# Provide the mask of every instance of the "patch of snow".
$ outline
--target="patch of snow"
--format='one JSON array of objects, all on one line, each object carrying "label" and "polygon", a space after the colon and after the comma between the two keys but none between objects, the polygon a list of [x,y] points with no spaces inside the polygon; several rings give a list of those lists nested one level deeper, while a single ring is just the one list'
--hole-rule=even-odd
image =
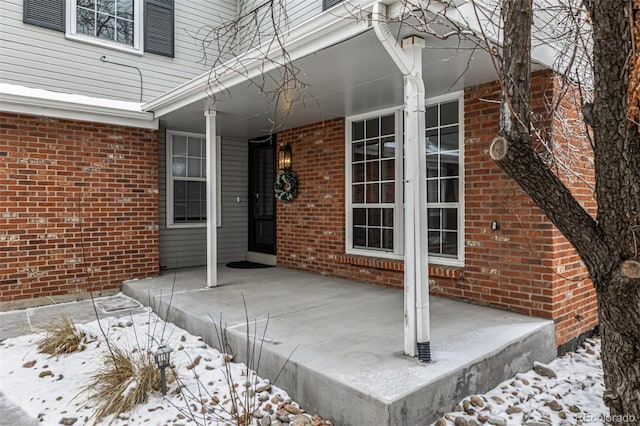
[{"label": "patch of snow", "polygon": [[69,103],[73,104],[109,108],[137,112],[142,112],[141,104],[136,102],[124,101],[101,98],[96,98],[84,95],[72,94],[52,91],[4,83],[0,83],[0,95],[10,95],[42,100]]},{"label": "patch of snow", "polygon": [[[286,392],[260,377],[243,363],[225,362],[225,355],[205,344],[200,337],[194,336],[170,323],[165,323],[149,311],[124,318],[106,318],[76,326],[87,334],[86,348],[80,352],[51,357],[37,352],[37,345],[43,334],[31,334],[0,341],[0,393],[42,424],[57,425],[64,418],[76,419],[74,426],[93,423],[92,416],[99,401],[80,391],[108,354],[108,347],[100,330],[100,325],[108,335],[111,343],[130,351],[153,350],[160,340],[172,346],[171,363],[180,380],[167,382],[167,394],[164,398],[159,391],[150,394],[147,403],[138,405],[133,411],[114,418],[103,419],[98,425],[165,424],[188,423],[190,414],[197,417],[197,424],[226,424],[232,410],[231,385],[242,396],[247,394],[258,417],[270,416],[274,418],[298,414],[302,411]],[[136,383],[132,381],[127,388],[127,393],[135,388]],[[316,424],[328,424],[316,418]]]},{"label": "patch of snow", "polygon": [[602,399],[604,388],[599,339],[587,339],[585,345],[574,352],[568,353],[548,364],[535,364],[534,369],[503,382],[485,394],[473,395],[463,399],[456,407],[455,411],[446,414],[432,425],[441,426],[449,426],[462,424],[469,425],[485,423],[509,426],[534,425],[588,425],[603,426],[609,413]]}]

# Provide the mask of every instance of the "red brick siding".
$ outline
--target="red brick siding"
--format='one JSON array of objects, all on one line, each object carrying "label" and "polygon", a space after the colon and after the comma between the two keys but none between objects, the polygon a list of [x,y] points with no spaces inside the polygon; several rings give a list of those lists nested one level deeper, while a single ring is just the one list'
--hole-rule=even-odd
[{"label": "red brick siding", "polygon": [[0,113],[0,302],[15,302],[21,300],[118,289],[123,280],[157,275],[159,266],[158,251],[158,196],[157,131],[126,127],[4,113]]},{"label": "red brick siding", "polygon": [[[518,186],[489,158],[488,151],[491,141],[498,131],[499,103],[499,86],[493,82],[465,90],[465,260],[465,269],[433,265],[429,268],[431,293],[471,301],[555,320],[556,326],[556,343],[560,345],[593,327],[597,320],[592,287],[585,279],[585,271],[575,252],[542,212]],[[300,183],[298,198],[289,204],[277,203],[277,230],[278,263],[283,266],[395,287],[403,286],[403,263],[399,261],[345,254],[345,225],[344,196],[345,161],[344,118],[281,132],[278,136],[279,142],[291,144],[293,153],[293,168],[297,171]],[[534,121],[543,136],[557,131],[557,123],[549,118],[548,103],[558,89],[550,73],[535,73],[532,83],[534,102]],[[578,162],[588,168],[588,155],[581,145],[573,153],[579,157]],[[575,185],[570,188],[586,201],[592,196],[583,186]],[[494,219],[500,223],[500,230],[490,230],[490,224]]]},{"label": "red brick siding", "polygon": [[[553,127],[554,153],[558,160],[556,169],[559,176],[570,189],[578,201],[595,217],[596,213],[595,180],[592,150],[586,134],[585,124],[580,111],[580,94],[572,87],[565,87],[561,78],[554,79],[555,93],[566,93],[559,105],[558,111],[554,115]],[[554,287],[554,307],[553,318],[556,323],[558,344],[566,342],[597,325],[597,307],[594,287],[582,262],[573,248],[557,229],[554,229],[554,245],[555,253],[554,272],[556,276]]]}]

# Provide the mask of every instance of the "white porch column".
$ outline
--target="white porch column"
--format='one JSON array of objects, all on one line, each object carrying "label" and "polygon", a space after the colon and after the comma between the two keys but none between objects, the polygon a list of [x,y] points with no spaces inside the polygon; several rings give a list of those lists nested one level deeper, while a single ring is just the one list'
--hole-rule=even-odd
[{"label": "white porch column", "polygon": [[206,202],[207,228],[207,276],[206,287],[217,287],[217,186],[217,174],[215,169],[217,162],[217,157],[216,142],[217,138],[216,123],[216,111],[208,109],[204,113],[206,121]]},{"label": "white porch column", "polygon": [[411,73],[404,76],[405,116],[405,181],[404,185],[405,203],[405,259],[404,263],[405,295],[405,305],[409,314],[405,325],[405,353],[412,356],[418,355],[420,361],[430,361],[430,324],[429,313],[427,225],[426,192],[425,104],[425,92],[422,74],[422,50],[425,44],[422,38],[413,36],[403,39],[401,46],[406,56]]},{"label": "white porch column", "polygon": [[410,356],[418,356],[421,361],[430,361],[430,338],[428,282],[426,186],[425,110],[425,90],[422,75],[422,51],[424,39],[414,36],[405,38],[400,46],[387,24],[386,6],[380,1],[373,4],[372,23],[376,35],[384,48],[404,76],[405,150],[405,179],[404,186],[405,208],[405,230],[404,293],[405,297],[404,316],[404,352]]}]

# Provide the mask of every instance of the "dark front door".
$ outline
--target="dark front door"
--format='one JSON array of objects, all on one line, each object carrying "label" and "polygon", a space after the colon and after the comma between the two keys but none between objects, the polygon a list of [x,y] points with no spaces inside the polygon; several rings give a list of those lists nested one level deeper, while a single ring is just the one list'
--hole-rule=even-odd
[{"label": "dark front door", "polygon": [[249,245],[249,251],[271,254],[276,254],[276,227],[274,190],[273,186],[276,174],[275,158],[276,148],[275,135],[268,137],[260,138],[249,141]]}]

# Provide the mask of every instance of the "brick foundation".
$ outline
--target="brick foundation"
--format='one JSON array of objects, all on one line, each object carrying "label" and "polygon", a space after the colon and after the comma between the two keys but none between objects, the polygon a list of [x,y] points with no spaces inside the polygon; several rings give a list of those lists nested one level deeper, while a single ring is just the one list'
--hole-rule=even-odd
[{"label": "brick foundation", "polygon": [[91,292],[98,294],[117,291],[123,280],[158,275],[158,196],[157,131],[127,127],[13,114],[0,113],[0,309],[85,297]]},{"label": "brick foundation", "polygon": [[[465,171],[465,267],[461,268],[433,265],[429,268],[431,294],[461,299],[554,320],[556,324],[556,345],[561,345],[598,325],[594,293],[583,266],[574,250],[530,199],[488,156],[489,144],[498,131],[499,103],[499,87],[495,82],[465,89],[465,140],[464,147]],[[403,287],[403,263],[399,261],[345,254],[345,119],[336,119],[278,133],[278,142],[291,144],[294,158],[294,168],[299,178],[299,197],[290,204],[277,203],[277,229],[278,265],[393,287]],[[557,80],[547,73],[536,73],[532,83],[535,109],[534,120],[543,135],[554,131],[554,140],[562,142],[559,123],[580,117],[569,107],[559,116],[550,117],[547,111],[548,102],[559,89]],[[583,139],[570,140],[572,149],[565,150],[574,156],[580,173],[592,180],[593,171]],[[587,208],[594,208],[593,195],[583,181],[564,179]],[[495,220],[501,224],[499,230],[491,230],[490,223]]]}]

